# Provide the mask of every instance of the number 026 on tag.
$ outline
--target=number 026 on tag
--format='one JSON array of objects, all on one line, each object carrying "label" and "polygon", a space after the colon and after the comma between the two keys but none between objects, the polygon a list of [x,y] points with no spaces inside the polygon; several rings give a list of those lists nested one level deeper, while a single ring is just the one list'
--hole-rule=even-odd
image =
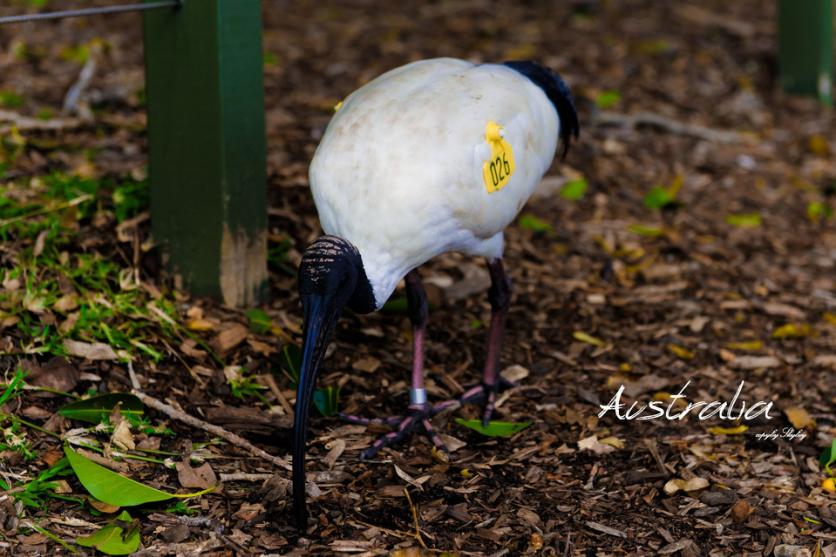
[{"label": "number 026 on tag", "polygon": [[492,121],[486,125],[485,137],[490,149],[490,158],[483,165],[483,177],[486,190],[490,193],[498,191],[507,185],[515,169],[515,164],[512,146],[502,137],[502,127]]}]

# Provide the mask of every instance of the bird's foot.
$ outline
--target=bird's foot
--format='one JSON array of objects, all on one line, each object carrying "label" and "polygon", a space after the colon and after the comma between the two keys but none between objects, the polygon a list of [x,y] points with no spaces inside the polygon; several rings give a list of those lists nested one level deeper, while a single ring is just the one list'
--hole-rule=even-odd
[{"label": "bird's foot", "polygon": [[493,385],[483,382],[466,388],[464,393],[457,398],[431,405],[427,402],[409,405],[409,413],[405,416],[392,416],[384,418],[368,418],[342,413],[338,414],[340,418],[350,423],[369,426],[388,426],[394,430],[381,437],[361,453],[360,458],[364,460],[372,458],[383,448],[403,440],[419,427],[437,449],[445,453],[449,452],[430,422],[432,417],[450,408],[457,408],[465,404],[484,404],[484,410],[482,420],[483,425],[487,426],[494,412],[497,393],[517,386],[516,384],[503,378],[499,377]]},{"label": "bird's foot", "polygon": [[373,444],[362,452],[360,456],[361,460],[366,460],[372,458],[383,448],[403,440],[417,428],[421,429],[438,451],[449,452],[430,422],[430,418],[436,413],[435,408],[427,403],[410,405],[408,414],[404,416],[393,416],[385,418],[366,418],[340,413],[340,417],[347,422],[362,425],[385,425],[395,429],[377,439]]},{"label": "bird's foot", "polygon": [[499,376],[494,384],[490,384],[483,381],[475,385],[471,386],[465,388],[465,392],[457,399],[440,403],[433,408],[433,415],[443,410],[447,407],[458,403],[462,405],[467,404],[482,404],[484,409],[482,419],[482,423],[486,428],[490,421],[495,409],[496,397],[499,392],[518,386],[516,384]]}]

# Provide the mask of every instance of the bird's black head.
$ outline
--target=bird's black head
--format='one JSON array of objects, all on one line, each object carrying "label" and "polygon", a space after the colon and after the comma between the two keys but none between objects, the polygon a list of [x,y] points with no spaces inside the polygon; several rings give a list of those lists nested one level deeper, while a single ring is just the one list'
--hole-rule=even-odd
[{"label": "bird's black head", "polygon": [[572,136],[576,139],[579,135],[579,122],[573,96],[569,87],[557,73],[546,67],[532,61],[505,61],[504,65],[522,74],[543,90],[557,111],[560,122],[560,138],[563,146],[560,158],[565,158],[569,148]]},{"label": "bird's black head", "polygon": [[351,243],[334,236],[324,236],[319,238],[304,251],[299,271],[299,291],[304,313],[302,361],[299,372],[295,412],[293,444],[293,485],[294,507],[298,525],[303,530],[306,526],[305,477],[304,460],[308,417],[317,373],[334,328],[343,309],[347,306],[361,314],[375,310],[375,300],[371,286],[364,270],[360,253]]},{"label": "bird's black head", "polygon": [[299,292],[304,305],[306,298],[318,296],[329,299],[341,309],[346,305],[358,313],[367,313],[375,310],[375,301],[372,289],[365,272],[359,250],[349,242],[336,236],[325,235],[313,242],[303,253],[299,271]]}]

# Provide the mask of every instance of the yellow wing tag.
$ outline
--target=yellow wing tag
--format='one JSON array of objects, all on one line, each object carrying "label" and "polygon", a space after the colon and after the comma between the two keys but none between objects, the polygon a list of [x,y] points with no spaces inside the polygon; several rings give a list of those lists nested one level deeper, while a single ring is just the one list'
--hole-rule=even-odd
[{"label": "yellow wing tag", "polygon": [[494,121],[489,121],[486,127],[485,136],[491,151],[490,159],[483,163],[483,177],[486,190],[490,193],[496,192],[506,186],[515,170],[515,162],[512,147],[502,136],[502,127]]}]

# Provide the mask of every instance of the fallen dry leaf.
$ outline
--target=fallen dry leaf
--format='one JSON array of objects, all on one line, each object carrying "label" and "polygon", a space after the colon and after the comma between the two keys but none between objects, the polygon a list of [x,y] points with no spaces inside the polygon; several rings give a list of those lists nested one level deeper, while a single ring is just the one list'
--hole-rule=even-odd
[{"label": "fallen dry leaf", "polygon": [[730,427],[716,426],[708,428],[709,432],[714,435],[734,435],[741,434],[749,430],[749,426],[745,425],[739,425],[734,427]]},{"label": "fallen dry leaf", "polygon": [[672,495],[681,490],[688,492],[698,491],[707,487],[710,485],[709,481],[700,477],[695,477],[688,480],[680,479],[671,479],[665,484],[663,489],[666,494]]},{"label": "fallen dry leaf", "polygon": [[799,406],[793,406],[785,409],[784,412],[791,424],[797,429],[814,428],[816,427],[816,423],[807,411],[803,408]]},{"label": "fallen dry leaf", "polygon": [[233,517],[246,521],[250,521],[265,512],[265,507],[259,503],[250,503],[244,502],[233,515]]},{"label": "fallen dry leaf", "polygon": [[111,505],[98,500],[92,497],[88,497],[87,501],[89,505],[100,512],[107,514],[111,514],[117,512],[121,507],[115,505]]},{"label": "fallen dry leaf", "polygon": [[346,447],[346,442],[342,439],[334,439],[325,446],[329,451],[327,455],[323,458],[323,462],[327,467],[328,469],[332,469],[337,461],[344,451]]},{"label": "fallen dry leaf", "polygon": [[191,319],[186,324],[186,328],[192,331],[199,332],[204,332],[213,330],[215,327],[215,323],[212,322],[205,319]]},{"label": "fallen dry leaf", "polygon": [[190,465],[186,458],[183,461],[176,463],[176,469],[178,473],[178,479],[181,485],[186,488],[201,489],[207,489],[217,485],[217,478],[211,466],[208,462],[204,463],[198,467],[194,468]]},{"label": "fallen dry leaf", "polygon": [[111,443],[122,450],[131,450],[135,449],[135,442],[132,434],[130,430],[130,426],[127,421],[123,419],[114,427],[114,430],[111,436]]},{"label": "fallen dry leaf", "polygon": [[249,334],[249,330],[244,325],[237,323],[233,323],[215,336],[209,343],[212,349],[222,354],[226,353],[240,344],[246,339]]},{"label": "fallen dry leaf", "polygon": [[79,370],[63,357],[54,357],[44,364],[40,365],[32,361],[25,361],[21,363],[22,367],[28,372],[27,381],[30,385],[48,388],[64,392],[70,392],[75,388],[79,380],[80,376]]},{"label": "fallen dry leaf", "polygon": [[97,342],[93,343],[65,339],[62,346],[68,355],[84,358],[88,360],[116,360],[117,356],[113,349],[107,344]]},{"label": "fallen dry leaf", "polygon": [[377,358],[369,357],[365,357],[355,361],[352,365],[353,369],[367,373],[372,373],[378,370],[382,363]]},{"label": "fallen dry leaf", "polygon": [[500,374],[506,380],[513,383],[517,383],[529,376],[530,372],[529,369],[517,364],[514,364],[503,369]]},{"label": "fallen dry leaf", "polygon": [[582,331],[575,331],[572,336],[578,341],[596,346],[604,346],[605,342],[604,341],[586,333]]},{"label": "fallen dry leaf", "polygon": [[580,450],[588,450],[598,454],[605,454],[616,451],[616,449],[613,445],[600,443],[595,434],[578,441],[578,446]]},{"label": "fallen dry leaf", "polygon": [[731,368],[746,370],[771,368],[780,366],[781,364],[780,360],[772,356],[737,356],[730,363]]}]

